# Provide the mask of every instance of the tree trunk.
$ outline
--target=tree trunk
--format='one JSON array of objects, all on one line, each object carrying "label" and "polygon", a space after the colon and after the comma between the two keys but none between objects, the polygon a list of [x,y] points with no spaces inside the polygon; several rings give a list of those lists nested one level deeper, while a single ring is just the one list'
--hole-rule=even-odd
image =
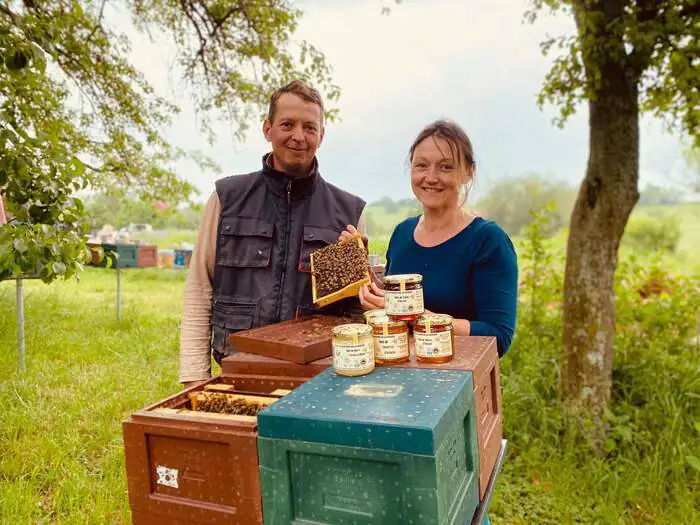
[{"label": "tree trunk", "polygon": [[[561,382],[563,399],[568,407],[589,415],[598,429],[602,431],[602,412],[610,403],[615,329],[614,276],[618,260],[618,249],[628,218],[638,199],[639,112],[637,80],[619,64],[607,63],[600,69],[601,82],[589,100],[589,154],[586,175],[581,185],[572,214],[568,240],[564,290],[563,341],[564,347]],[[602,437],[600,432],[593,437]]]}]

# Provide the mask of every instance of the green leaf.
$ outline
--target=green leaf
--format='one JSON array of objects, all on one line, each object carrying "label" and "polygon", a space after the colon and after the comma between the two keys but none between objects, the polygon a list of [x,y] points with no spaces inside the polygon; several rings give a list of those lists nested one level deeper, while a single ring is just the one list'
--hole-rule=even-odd
[{"label": "green leaf", "polygon": [[609,438],[605,440],[604,445],[604,452],[609,453],[616,449],[616,442],[612,439]]},{"label": "green leaf", "polygon": [[84,204],[81,199],[77,198],[78,197],[73,197],[73,202],[80,214],[81,213],[84,211]]},{"label": "green leaf", "polygon": [[700,472],[700,459],[694,456],[686,456],[686,462],[692,467],[699,472]]},{"label": "green leaf", "polygon": [[69,169],[71,170],[74,177],[81,177],[85,170],[85,165],[77,157],[73,157],[69,164]]},{"label": "green leaf", "polygon": [[54,261],[53,263],[52,261],[52,268],[55,274],[57,275],[61,275],[65,274],[66,270],[66,265],[62,262],[58,261]]},{"label": "green leaf", "polygon": [[621,426],[616,429],[618,434],[621,436],[624,441],[631,441],[632,437],[632,430],[628,427]]},{"label": "green leaf", "polygon": [[20,178],[26,178],[28,173],[28,163],[24,157],[17,157],[15,160],[15,171]]},{"label": "green leaf", "polygon": [[45,56],[43,51],[36,43],[32,43],[32,54],[34,61],[34,63],[38,68],[42,74],[46,72],[46,63]]},{"label": "green leaf", "polygon": [[28,245],[26,241],[22,238],[18,238],[13,241],[13,245],[16,251],[20,253],[26,253],[28,249]]}]

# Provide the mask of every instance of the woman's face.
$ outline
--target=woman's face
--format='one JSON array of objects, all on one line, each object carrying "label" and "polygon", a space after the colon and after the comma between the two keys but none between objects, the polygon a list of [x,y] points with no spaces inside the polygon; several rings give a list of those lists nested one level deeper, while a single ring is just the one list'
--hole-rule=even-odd
[{"label": "woman's face", "polygon": [[441,210],[459,207],[460,187],[467,182],[467,177],[465,170],[453,155],[449,144],[444,138],[428,137],[418,144],[414,151],[411,166],[411,178],[412,190],[425,209]]}]

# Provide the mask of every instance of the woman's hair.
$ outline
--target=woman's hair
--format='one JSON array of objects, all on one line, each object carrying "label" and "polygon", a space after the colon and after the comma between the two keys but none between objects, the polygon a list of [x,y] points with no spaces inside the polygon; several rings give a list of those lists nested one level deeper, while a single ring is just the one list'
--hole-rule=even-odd
[{"label": "woman's hair", "polygon": [[473,147],[471,141],[466,133],[459,125],[454,122],[449,120],[442,119],[433,122],[427,126],[421,131],[412,144],[409,150],[409,162],[412,163],[413,158],[416,147],[427,138],[444,139],[449,146],[452,157],[457,161],[459,167],[462,168],[467,177],[463,187],[465,201],[474,178],[476,164],[474,158]]}]

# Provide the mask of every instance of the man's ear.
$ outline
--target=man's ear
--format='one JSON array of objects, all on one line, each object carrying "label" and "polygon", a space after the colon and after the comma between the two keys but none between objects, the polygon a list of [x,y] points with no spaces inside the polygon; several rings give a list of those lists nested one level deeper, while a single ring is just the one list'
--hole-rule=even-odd
[{"label": "man's ear", "polygon": [[272,126],[269,120],[265,118],[263,125],[263,132],[264,136],[267,141],[267,142],[271,142],[271,130]]},{"label": "man's ear", "polygon": [[320,147],[323,141],[325,133],[325,127],[322,125],[320,129],[320,136],[318,146]]}]

